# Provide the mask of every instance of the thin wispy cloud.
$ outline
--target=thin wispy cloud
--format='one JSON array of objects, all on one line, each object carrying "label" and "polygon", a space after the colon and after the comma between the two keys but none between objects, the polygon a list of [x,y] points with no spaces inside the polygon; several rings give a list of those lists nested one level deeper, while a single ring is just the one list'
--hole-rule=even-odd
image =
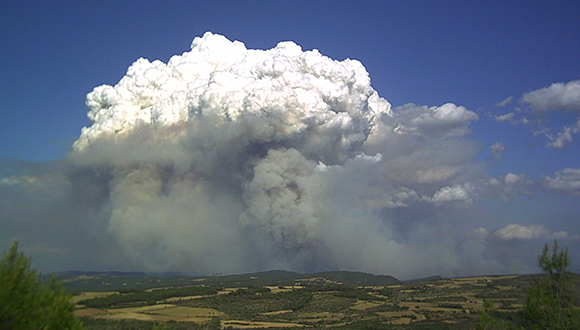
[{"label": "thin wispy cloud", "polygon": [[502,101],[495,104],[496,106],[501,107],[505,107],[507,104],[512,102],[512,96],[510,96],[508,97]]}]

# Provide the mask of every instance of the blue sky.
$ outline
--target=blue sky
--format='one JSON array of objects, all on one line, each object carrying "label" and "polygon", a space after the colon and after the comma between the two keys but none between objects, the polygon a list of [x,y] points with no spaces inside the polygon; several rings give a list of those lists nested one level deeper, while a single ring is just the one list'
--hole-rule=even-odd
[{"label": "blue sky", "polygon": [[[488,180],[513,174],[531,181],[524,190],[520,185],[509,198],[483,194],[472,206],[475,210],[434,211],[428,218],[440,219],[471,214],[474,228],[484,228],[491,234],[511,224],[520,225],[519,229],[533,232],[533,244],[521,238],[520,249],[531,244],[537,252],[559,232],[566,232],[565,244],[579,248],[580,155],[577,129],[580,107],[577,85],[580,78],[580,4],[576,1],[364,1],[82,1],[0,1],[0,103],[2,118],[0,125],[0,177],[8,178],[23,174],[51,173],[69,154],[83,127],[92,125],[87,118],[86,95],[98,85],[115,85],[125,74],[129,66],[140,57],[167,62],[171,56],[189,51],[192,40],[208,31],[243,42],[248,49],[270,49],[282,41],[293,41],[305,50],[319,49],[320,53],[335,60],[356,59],[364,65],[370,76],[372,87],[396,109],[408,103],[430,107],[452,102],[477,114],[478,120],[469,121],[470,133],[461,138],[477,147],[477,152],[467,163],[474,168],[483,167]],[[42,246],[54,246],[54,251],[72,251],[76,243],[68,244],[56,234],[27,234],[27,225],[17,225],[23,216],[15,209],[4,212],[0,221],[12,229],[0,235],[4,247],[16,237],[34,253]],[[79,256],[56,253],[39,266],[47,269],[116,267],[120,264],[78,262]],[[573,133],[563,146],[550,145],[566,127]],[[554,87],[543,94],[537,92],[556,83],[568,84],[567,94],[557,94]],[[531,271],[534,261],[531,266],[496,267],[492,271]],[[439,271],[433,269],[402,272],[404,277]],[[547,188],[549,179],[566,181],[565,187]],[[474,268],[464,271],[452,270],[447,274],[467,274],[482,270]],[[553,97],[572,99],[567,108]],[[3,207],[11,208],[10,197],[0,195],[5,200]],[[494,144],[500,149],[494,158],[490,149]],[[81,217],[76,209],[69,212],[68,217]],[[546,99],[547,107],[541,108],[542,98]],[[31,204],[38,195],[30,193]],[[572,169],[566,177],[564,169]]]},{"label": "blue sky", "polygon": [[[248,48],[268,49],[285,40],[295,41],[305,49],[317,49],[333,59],[355,58],[361,61],[370,73],[373,87],[395,106],[407,103],[438,105],[448,102],[459,104],[479,113],[490,112],[500,114],[507,110],[494,105],[510,96],[516,101],[522,94],[554,84],[578,79],[579,65],[577,58],[580,46],[575,40],[580,28],[576,15],[580,10],[574,1],[551,3],[542,1],[524,5],[517,2],[474,2],[458,1],[443,5],[435,1],[418,1],[368,2],[362,5],[339,1],[295,2],[275,1],[267,4],[260,2],[174,2],[169,5],[152,2],[90,2],[79,4],[26,1],[22,2],[2,2],[2,104],[4,116],[2,123],[2,156],[10,159],[49,160],[63,158],[78,135],[80,127],[87,125],[84,96],[98,84],[115,84],[125,72],[127,66],[139,57],[165,60],[186,50],[193,37],[211,31],[245,43]],[[476,136],[490,143],[489,134],[513,131],[515,127],[489,127],[483,117],[474,129]],[[518,134],[528,143],[542,143],[532,137]]]}]

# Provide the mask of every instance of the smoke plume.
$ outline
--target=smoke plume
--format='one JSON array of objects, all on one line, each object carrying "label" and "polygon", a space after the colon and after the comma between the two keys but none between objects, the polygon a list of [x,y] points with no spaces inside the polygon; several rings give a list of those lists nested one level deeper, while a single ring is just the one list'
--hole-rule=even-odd
[{"label": "smoke plume", "polygon": [[476,113],[451,103],[432,107],[409,104],[395,109],[371,87],[369,75],[359,60],[336,61],[322,55],[316,50],[304,51],[293,42],[282,42],[270,50],[247,50],[244,44],[209,32],[193,41],[190,51],[172,57],[167,63],[138,59],[115,86],[101,85],[86,96],[91,125],[83,129],[70,157],[74,165],[71,176],[72,187],[92,192],[79,198],[90,199],[93,218],[103,222],[106,233],[117,241],[125,258],[138,268],[150,270],[171,269],[203,273],[218,272],[239,272],[277,268],[304,271],[343,269],[387,273],[402,277],[473,272],[490,273],[503,267],[485,258],[485,241],[468,221],[476,219],[477,212],[467,217],[457,217],[477,199],[486,181],[483,166],[473,161],[481,145],[468,139],[469,123],[479,119]]}]

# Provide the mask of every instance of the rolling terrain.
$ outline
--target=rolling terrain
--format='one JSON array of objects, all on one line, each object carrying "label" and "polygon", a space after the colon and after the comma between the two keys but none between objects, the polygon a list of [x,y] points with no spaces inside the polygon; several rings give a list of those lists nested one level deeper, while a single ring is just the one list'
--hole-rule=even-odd
[{"label": "rolling terrain", "polygon": [[[299,328],[327,329],[473,329],[485,299],[493,300],[501,318],[517,318],[525,297],[525,290],[539,275],[482,276],[463,278],[433,278],[404,282],[390,276],[345,271],[305,274],[283,271],[269,271],[257,273],[235,275],[189,276],[182,274],[105,273],[61,273],[60,278],[67,290],[74,293],[74,300],[77,306],[76,315],[82,318],[88,329],[199,329],[276,329]],[[580,286],[580,275],[572,274],[577,293]],[[576,295],[576,306],[580,300]]]}]

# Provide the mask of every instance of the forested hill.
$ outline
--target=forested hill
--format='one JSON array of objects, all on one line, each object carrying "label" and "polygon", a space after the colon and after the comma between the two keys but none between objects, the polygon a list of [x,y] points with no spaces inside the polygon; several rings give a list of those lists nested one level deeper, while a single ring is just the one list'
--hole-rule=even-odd
[{"label": "forested hill", "polygon": [[326,272],[323,272],[312,274],[309,276],[323,278],[343,284],[347,285],[366,286],[385,286],[389,285],[400,284],[401,281],[392,276],[386,275],[375,275],[367,273],[361,272],[339,271],[330,271]]},{"label": "forested hill", "polygon": [[280,270],[271,270],[262,272],[230,275],[224,274],[216,274],[205,276],[190,276],[186,274],[174,273],[115,272],[93,272],[71,271],[56,273],[57,277],[69,292],[94,291],[115,291],[129,288],[143,290],[161,287],[174,287],[196,285],[214,285],[224,287],[271,286],[303,284],[338,284],[358,286],[382,286],[400,284],[400,280],[388,275],[377,275],[361,272],[339,271],[331,271],[307,274]]}]

